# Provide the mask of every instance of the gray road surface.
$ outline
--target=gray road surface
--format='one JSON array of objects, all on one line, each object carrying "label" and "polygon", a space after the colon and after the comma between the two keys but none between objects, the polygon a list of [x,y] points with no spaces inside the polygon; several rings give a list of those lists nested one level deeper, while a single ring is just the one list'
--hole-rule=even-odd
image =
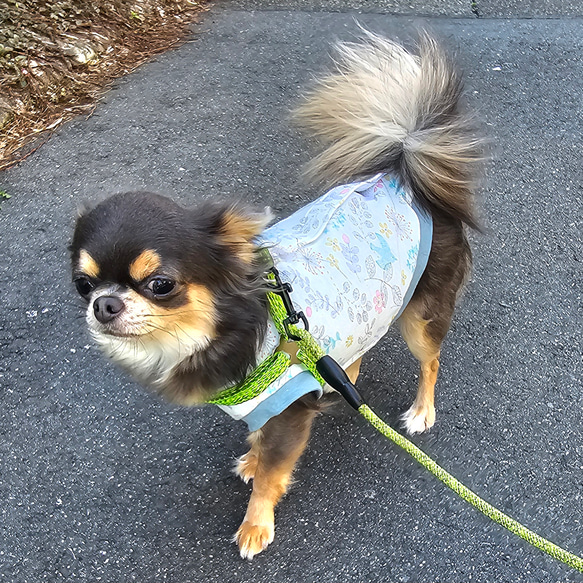
[{"label": "gray road surface", "polygon": [[[189,411],[157,401],[105,361],[91,345],[69,277],[67,247],[77,206],[120,190],[145,188],[169,194],[186,205],[207,197],[239,198],[285,215],[315,196],[297,177],[310,149],[288,124],[288,111],[312,77],[328,62],[329,44],[337,39],[352,39],[360,24],[407,41],[418,24],[427,25],[456,50],[467,76],[468,99],[479,110],[495,154],[480,198],[488,233],[472,237],[476,268],[444,348],[437,392],[437,424],[431,432],[413,440],[475,491],[528,526],[573,551],[583,555],[583,374],[582,353],[583,219],[581,155],[583,54],[583,24],[580,3],[413,2],[380,1],[360,12],[353,1],[240,1],[216,6],[195,29],[193,40],[116,83],[90,119],[73,120],[22,165],[0,175],[0,187],[12,195],[0,212],[0,580],[10,582],[183,582],[514,581],[583,581],[583,576],[552,560],[473,510],[343,406],[320,418],[289,495],[276,511],[276,542],[251,563],[242,561],[230,540],[243,516],[250,489],[229,472],[234,459],[244,451],[245,428],[211,407]],[[393,426],[414,397],[417,366],[396,334],[391,334],[367,357],[360,385],[372,406]]]}]

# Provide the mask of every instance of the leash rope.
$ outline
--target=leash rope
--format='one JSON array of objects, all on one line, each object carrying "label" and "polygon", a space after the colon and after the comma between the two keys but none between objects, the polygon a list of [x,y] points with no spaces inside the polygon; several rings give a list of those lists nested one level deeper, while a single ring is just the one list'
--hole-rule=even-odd
[{"label": "leash rope", "polygon": [[486,516],[525,540],[532,545],[571,567],[583,573],[583,558],[569,552],[534,532],[496,508],[484,500],[450,474],[410,441],[393,429],[376,415],[367,405],[363,403],[357,411],[379,432],[408,453],[420,464],[452,490]]},{"label": "leash rope", "polygon": [[[289,315],[281,296],[269,291],[267,295],[270,313],[280,335],[284,338],[289,338],[291,332],[297,339],[298,350],[297,357],[323,386],[327,382],[334,388],[379,432],[404,450],[433,475],[462,498],[489,518],[523,539],[535,547],[576,570],[583,572],[583,558],[569,552],[534,532],[484,500],[450,474],[419,448],[377,416],[362,399],[340,366],[325,353],[308,330],[292,325],[284,326],[284,321]],[[259,366],[241,383],[225,390],[207,402],[216,404],[229,405],[239,404],[257,396],[290,365],[290,356],[283,352],[276,352]],[[268,369],[273,365],[274,371]]]}]

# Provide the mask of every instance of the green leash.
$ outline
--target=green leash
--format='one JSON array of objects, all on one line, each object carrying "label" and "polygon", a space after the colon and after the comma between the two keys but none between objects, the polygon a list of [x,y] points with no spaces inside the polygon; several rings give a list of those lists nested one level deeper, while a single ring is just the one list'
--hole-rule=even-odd
[{"label": "green leash", "polygon": [[549,555],[573,568],[583,572],[583,558],[568,552],[555,544],[539,535],[505,514],[484,500],[460,482],[440,466],[426,454],[411,442],[394,430],[377,416],[367,405],[363,403],[357,411],[378,431],[403,449],[425,468],[461,497],[488,517]]},{"label": "green leash", "polygon": [[[275,293],[269,292],[268,297],[270,313],[281,336],[287,338],[291,336],[296,340],[299,348],[297,357],[310,371],[322,385],[327,383],[334,388],[378,431],[408,453],[426,469],[461,497],[488,517],[537,548],[578,571],[583,572],[583,558],[569,552],[527,528],[490,504],[460,482],[415,445],[384,422],[364,402],[340,366],[328,356],[306,329],[299,328],[293,324],[283,325],[290,316],[289,309],[290,304],[284,305],[285,299]],[[232,405],[244,402],[258,395],[289,366],[290,356],[282,352],[276,352],[239,385],[225,390],[208,402],[217,404]],[[276,270],[275,277],[280,283]]]}]

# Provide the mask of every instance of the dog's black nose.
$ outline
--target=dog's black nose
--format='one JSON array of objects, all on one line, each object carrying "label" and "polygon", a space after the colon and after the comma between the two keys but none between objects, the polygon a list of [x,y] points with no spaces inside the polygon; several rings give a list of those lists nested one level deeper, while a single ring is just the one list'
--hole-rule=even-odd
[{"label": "dog's black nose", "polygon": [[119,315],[124,310],[125,306],[123,302],[120,298],[113,296],[101,296],[95,300],[93,306],[96,319],[100,322],[105,324],[109,322]]}]

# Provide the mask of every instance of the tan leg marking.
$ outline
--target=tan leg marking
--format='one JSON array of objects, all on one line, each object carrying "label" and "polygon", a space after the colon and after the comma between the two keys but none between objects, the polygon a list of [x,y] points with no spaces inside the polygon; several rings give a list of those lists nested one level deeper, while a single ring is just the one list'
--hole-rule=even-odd
[{"label": "tan leg marking", "polygon": [[418,392],[415,400],[412,406],[402,417],[406,430],[411,434],[424,432],[432,427],[435,421],[434,392],[434,388],[439,367],[439,361],[435,359],[428,363],[421,363],[421,368]]},{"label": "tan leg marking", "polygon": [[235,464],[234,472],[246,483],[253,479],[257,469],[259,453],[260,450],[259,445],[262,435],[261,429],[250,434],[247,439],[248,443],[251,445],[251,449],[245,454],[238,458]]},{"label": "tan leg marking", "polygon": [[[282,413],[268,422],[262,429],[260,438],[254,442],[248,455],[256,456],[256,460],[253,479],[253,490],[244,519],[235,536],[242,557],[249,560],[266,548],[274,539],[274,508],[287,489],[296,463],[306,446],[312,421],[316,411],[311,411],[299,403],[295,403]],[[249,467],[255,462],[249,461]]]},{"label": "tan leg marking", "polygon": [[235,474],[239,476],[245,483],[247,483],[254,478],[256,472],[258,461],[257,455],[251,450],[236,460],[235,470]]},{"label": "tan leg marking", "polygon": [[434,391],[439,365],[440,343],[430,336],[427,328],[431,321],[422,318],[411,304],[403,313],[399,320],[402,335],[408,345],[411,352],[420,363],[420,372],[419,385],[416,398],[412,406],[402,417],[407,432],[411,434],[423,432],[431,428],[435,421]]},{"label": "tan leg marking", "polygon": [[253,490],[243,522],[235,535],[235,539],[239,546],[241,557],[249,560],[262,551],[274,540],[274,508],[281,497],[286,491],[293,468],[282,468],[278,471],[263,472],[258,462],[253,483]]}]

